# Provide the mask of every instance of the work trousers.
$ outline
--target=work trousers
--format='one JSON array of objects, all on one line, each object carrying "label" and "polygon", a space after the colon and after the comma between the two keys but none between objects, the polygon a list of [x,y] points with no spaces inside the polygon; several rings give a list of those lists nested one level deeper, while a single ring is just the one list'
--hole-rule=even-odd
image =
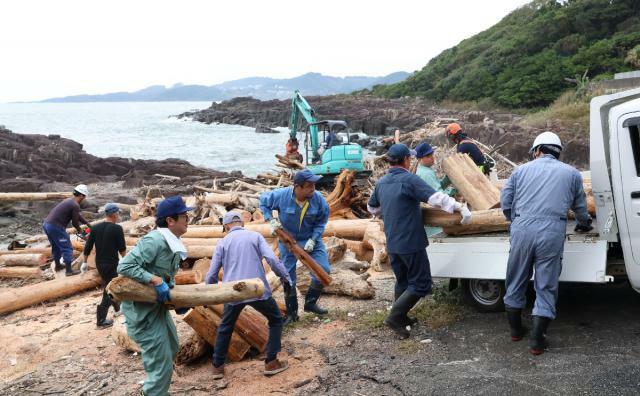
[{"label": "work trousers", "polygon": [[248,305],[255,309],[268,319],[269,331],[269,336],[266,348],[266,361],[269,362],[277,358],[277,354],[281,349],[281,340],[283,324],[283,317],[276,302],[272,296],[267,299],[235,304],[236,305],[225,304],[221,321],[217,332],[213,356],[213,363],[217,368],[225,362],[228,349],[236,321],[244,308]]},{"label": "work trousers", "polygon": [[[289,273],[292,282],[291,287],[296,288],[296,281],[297,277],[296,272],[296,267],[297,259],[293,253],[289,251],[283,243],[279,243],[278,249],[279,249],[281,261]],[[325,246],[322,240],[318,240],[313,251],[309,253],[314,260],[324,269],[328,275],[331,271],[329,261]],[[321,286],[321,282],[311,274],[312,282]],[[308,240],[297,241],[298,245],[303,248],[307,241]]]},{"label": "work trousers", "polygon": [[430,293],[432,288],[432,281],[430,269],[430,265],[425,248],[414,253],[406,254],[389,254],[390,263],[396,278],[395,291],[396,296],[400,295],[406,290],[410,290],[415,295],[419,297],[423,297]]},{"label": "work trousers", "polygon": [[562,269],[562,258],[566,228],[566,221],[558,219],[528,218],[517,217],[512,223],[510,231],[510,251],[507,265],[506,282],[506,293],[503,301],[508,307],[519,309],[525,308],[526,302],[526,292],[528,284],[535,270],[534,285],[536,296],[532,315],[555,319],[559,280]]},{"label": "work trousers", "polygon": [[106,287],[112,279],[118,276],[117,271],[117,267],[118,263],[117,262],[113,263],[96,263],[97,270],[100,275],[102,279],[102,283],[103,291],[102,299],[99,305],[107,310],[111,306],[117,309],[117,303],[112,300],[109,296],[106,291]]},{"label": "work trousers", "polygon": [[43,225],[43,229],[49,240],[52,250],[52,256],[55,263],[60,264],[60,259],[63,258],[64,262],[69,264],[73,262],[73,249],[71,243],[70,237],[65,228],[57,225],[45,222]]}]

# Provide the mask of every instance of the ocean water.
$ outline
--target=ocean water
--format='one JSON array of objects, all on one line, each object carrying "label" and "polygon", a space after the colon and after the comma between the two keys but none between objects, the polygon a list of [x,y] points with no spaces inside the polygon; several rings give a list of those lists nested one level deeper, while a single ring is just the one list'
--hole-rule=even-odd
[{"label": "ocean water", "polygon": [[241,170],[246,176],[254,176],[258,173],[275,169],[275,153],[283,153],[289,132],[287,128],[279,128],[280,134],[256,134],[253,128],[235,125],[217,124],[206,125],[201,123],[178,119],[172,116],[189,110],[209,108],[211,102],[113,102],[109,103],[22,103],[0,104],[0,124],[16,133],[57,134],[81,143],[88,153],[101,157],[117,156],[141,159],[156,159],[177,158],[186,160],[195,165],[223,171]]}]

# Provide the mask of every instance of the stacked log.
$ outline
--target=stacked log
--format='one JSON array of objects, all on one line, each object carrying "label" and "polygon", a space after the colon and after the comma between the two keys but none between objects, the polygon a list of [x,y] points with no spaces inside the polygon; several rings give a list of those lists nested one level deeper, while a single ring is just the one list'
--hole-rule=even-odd
[{"label": "stacked log", "polygon": [[[184,317],[184,321],[192,327],[197,334],[212,346],[215,346],[217,331],[220,321],[220,317],[216,315],[213,311],[206,307],[195,307],[188,312]],[[240,361],[250,349],[250,345],[234,331],[229,345],[228,356],[231,361]]]},{"label": "stacked log", "polygon": [[175,275],[175,284],[177,285],[198,284],[203,282],[203,277],[202,273],[198,270],[191,270],[187,271],[178,271]]},{"label": "stacked log", "polygon": [[6,254],[0,255],[0,266],[10,267],[15,266],[20,266],[37,267],[41,266],[45,264],[47,260],[47,256],[45,254],[37,253],[30,254]]},{"label": "stacked log", "polygon": [[23,279],[28,278],[41,278],[43,273],[39,267],[5,267],[7,268],[0,267],[0,278],[19,278]]},{"label": "stacked log", "polygon": [[442,168],[444,172],[449,178],[458,191],[462,194],[473,210],[486,210],[500,207],[500,192],[497,187],[492,184],[473,161],[467,154],[458,153],[445,158],[442,162]]}]

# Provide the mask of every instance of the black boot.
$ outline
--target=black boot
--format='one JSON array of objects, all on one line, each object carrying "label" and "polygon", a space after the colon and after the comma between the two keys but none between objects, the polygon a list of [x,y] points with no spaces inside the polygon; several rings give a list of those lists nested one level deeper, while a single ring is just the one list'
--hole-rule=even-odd
[{"label": "black boot", "polygon": [[522,325],[521,313],[521,309],[512,308],[507,306],[505,308],[507,315],[508,320],[510,327],[510,333],[512,341],[519,341],[523,338],[525,331]]},{"label": "black boot", "polygon": [[52,264],[52,270],[55,272],[60,271],[66,268],[65,267],[65,266],[60,263],[60,260],[54,260],[54,262]]},{"label": "black boot", "polygon": [[311,283],[305,297],[304,312],[311,312],[320,315],[324,315],[328,313],[328,310],[325,309],[316,304],[320,297],[322,289],[323,289],[322,285],[319,285],[312,281]]},{"label": "black boot", "polygon": [[106,318],[108,311],[108,306],[104,307],[98,304],[97,309],[97,320],[96,324],[98,329],[102,329],[110,327],[113,325],[113,320],[107,319]]},{"label": "black boot", "polygon": [[547,317],[537,316],[533,316],[533,328],[531,336],[529,343],[530,353],[534,355],[539,355],[543,353],[547,347],[546,334],[547,328],[552,319]]},{"label": "black boot", "polygon": [[[406,315],[405,318],[402,318],[401,321],[405,326],[413,326],[417,324],[418,323],[418,319]],[[399,298],[402,293],[398,293],[397,291],[394,291],[394,302]]]},{"label": "black boot", "polygon": [[405,339],[409,337],[410,334],[406,327],[405,321],[407,317],[406,315],[413,306],[418,302],[420,298],[409,291],[405,291],[402,295],[397,298],[393,305],[389,314],[385,320],[384,323],[399,335],[401,339]]},{"label": "black boot", "polygon": [[285,303],[287,311],[287,316],[284,322],[284,327],[298,321],[298,307],[297,294],[294,289],[289,296],[285,296]]},{"label": "black boot", "polygon": [[72,264],[70,263],[65,262],[66,272],[65,271],[65,276],[71,276],[80,274],[80,271],[78,270],[73,270],[72,268]]}]

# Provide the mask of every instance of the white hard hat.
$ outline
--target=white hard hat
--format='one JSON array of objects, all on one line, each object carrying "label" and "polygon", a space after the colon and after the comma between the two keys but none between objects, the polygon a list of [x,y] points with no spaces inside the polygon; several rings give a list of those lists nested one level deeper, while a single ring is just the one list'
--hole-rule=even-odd
[{"label": "white hard hat", "polygon": [[541,145],[550,145],[557,146],[561,151],[563,147],[560,138],[554,133],[549,131],[545,131],[540,134],[536,137],[530,150],[530,152],[534,152],[535,148]]},{"label": "white hard hat", "polygon": [[74,189],[74,191],[84,195],[87,196],[89,195],[89,191],[87,186],[84,184],[78,184]]}]

